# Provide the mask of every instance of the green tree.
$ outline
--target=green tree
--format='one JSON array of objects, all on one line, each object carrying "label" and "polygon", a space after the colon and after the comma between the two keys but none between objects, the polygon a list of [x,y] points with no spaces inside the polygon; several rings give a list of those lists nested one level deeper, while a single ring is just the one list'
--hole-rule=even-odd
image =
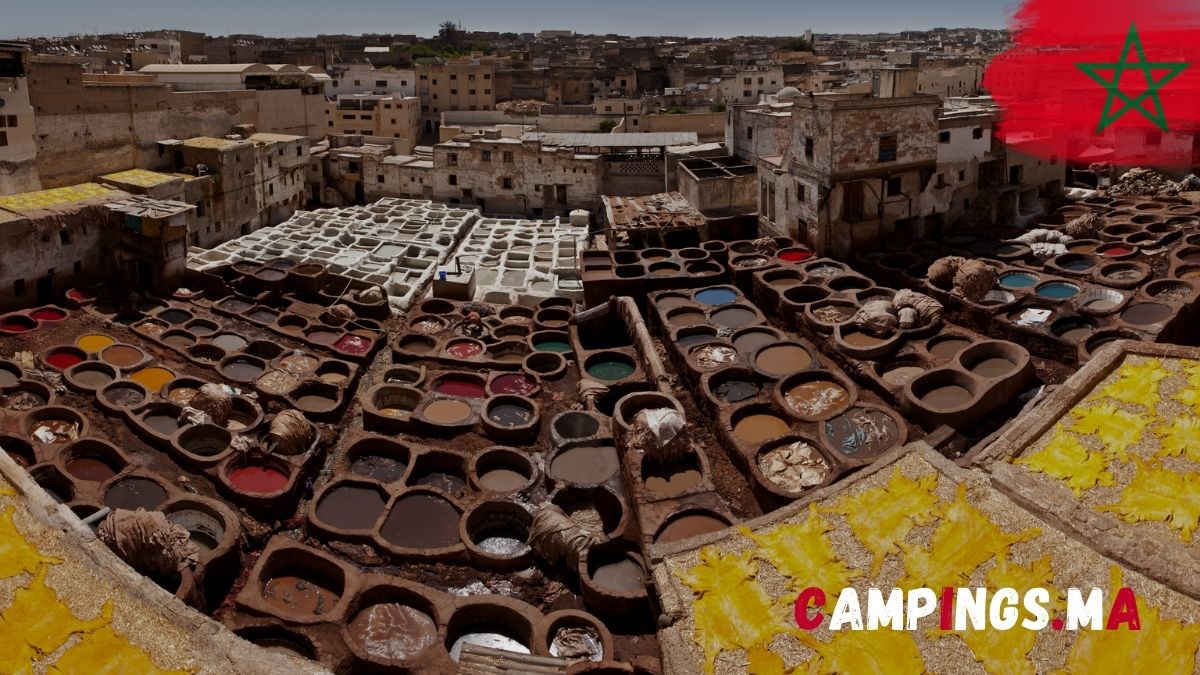
[{"label": "green tree", "polygon": [[726,112],[726,107],[725,103],[719,102],[712,102],[709,107],[711,112],[715,113]]},{"label": "green tree", "polygon": [[791,38],[778,45],[782,51],[796,51],[803,52],[812,51],[812,44],[803,38]]},{"label": "green tree", "polygon": [[597,129],[598,133],[611,133],[618,123],[615,119],[604,119],[599,122]]},{"label": "green tree", "polygon": [[683,107],[679,106],[672,106],[664,111],[664,114],[673,115],[686,114],[687,110]]},{"label": "green tree", "polygon": [[443,46],[458,47],[463,37],[462,32],[457,24],[452,21],[446,21],[440,24],[437,39]]}]

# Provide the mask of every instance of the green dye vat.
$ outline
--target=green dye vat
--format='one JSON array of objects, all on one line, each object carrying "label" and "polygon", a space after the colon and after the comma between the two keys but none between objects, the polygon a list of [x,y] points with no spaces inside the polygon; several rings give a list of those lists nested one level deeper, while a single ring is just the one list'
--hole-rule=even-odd
[{"label": "green dye vat", "polygon": [[562,353],[571,351],[570,344],[564,341],[550,340],[548,341],[536,342],[534,346],[537,351]]},{"label": "green dye vat", "polygon": [[587,368],[587,373],[591,376],[598,379],[610,381],[615,381],[623,379],[633,374],[635,370],[633,366],[627,363],[619,361],[607,361],[594,364]]}]

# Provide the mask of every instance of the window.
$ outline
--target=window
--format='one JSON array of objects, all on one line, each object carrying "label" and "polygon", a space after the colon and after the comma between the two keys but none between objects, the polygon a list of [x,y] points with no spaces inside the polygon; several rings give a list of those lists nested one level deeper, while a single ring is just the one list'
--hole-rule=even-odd
[{"label": "window", "polygon": [[70,244],[70,234],[67,230],[63,229],[64,230],[59,230],[59,235],[61,245],[66,245]]},{"label": "window", "polygon": [[898,177],[889,177],[886,181],[886,196],[898,196],[902,194],[902,178],[897,176]]},{"label": "window", "polygon": [[744,90],[742,94],[743,98],[747,98],[751,96],[751,91],[747,90]]},{"label": "window", "polygon": [[951,139],[951,132],[947,130],[945,131],[940,131],[938,137],[939,143],[949,143]]},{"label": "window", "polygon": [[7,132],[3,131],[0,131],[0,147],[8,146],[8,141]]},{"label": "window", "polygon": [[397,122],[396,118],[392,118],[389,122],[393,125],[397,124]]},{"label": "window", "polygon": [[489,87],[489,89],[484,89],[484,95],[489,95],[493,92],[492,91]]},{"label": "window", "polygon": [[514,153],[510,151],[504,151],[503,154],[503,162],[508,163],[514,163]]},{"label": "window", "polygon": [[457,153],[449,153],[447,156],[447,164],[451,166],[457,166]]},{"label": "window", "polygon": [[959,170],[958,175],[958,180],[961,184],[961,182],[965,182],[966,176],[965,170]]},{"label": "window", "polygon": [[343,114],[342,117],[343,120],[354,120],[355,116],[351,114]]},{"label": "window", "polygon": [[470,89],[468,93],[468,94],[472,96],[476,95],[476,90],[474,89]]},{"label": "window", "polygon": [[605,112],[612,112],[612,106],[610,105],[606,105],[605,108]]},{"label": "window", "polygon": [[358,117],[362,120],[370,120],[372,119],[372,115],[368,114],[365,114]]},{"label": "window", "polygon": [[419,79],[422,80],[426,80],[428,79],[428,75],[423,73],[421,73]]},{"label": "window", "polygon": [[303,149],[302,146],[297,146],[296,149],[296,156],[301,158]]},{"label": "window", "polygon": [[468,80],[470,80],[472,81],[476,79],[476,75],[473,73],[469,74],[468,75]]},{"label": "window", "polygon": [[457,75],[455,74],[450,74],[449,77],[450,80],[455,80],[457,79]]},{"label": "window", "polygon": [[389,109],[389,111],[392,107],[392,105],[390,104],[385,104],[384,107],[385,109]]},{"label": "window", "polygon": [[943,173],[937,173],[935,179],[936,177],[935,186],[938,188],[942,188],[946,187],[946,183],[945,178]]},{"label": "window", "polygon": [[361,86],[361,82],[359,80],[355,80],[354,82],[355,86]]},{"label": "window", "polygon": [[897,157],[897,136],[893,134],[879,136],[878,149],[878,158],[880,162],[884,162],[895,161]]},{"label": "window", "polygon": [[513,187],[513,179],[510,177],[502,177],[502,188],[510,191]]},{"label": "window", "polygon": [[798,183],[796,186],[797,194],[797,201],[800,203],[804,203],[807,201],[806,194],[806,185]]},{"label": "window", "polygon": [[204,205],[204,201],[199,201],[195,203],[197,217],[203,217],[205,214]]},{"label": "window", "polygon": [[385,176],[383,175],[377,175],[377,183],[382,184],[385,182]]},{"label": "window", "polygon": [[450,92],[451,95],[458,95],[458,90],[456,89],[451,89]]},{"label": "window", "polygon": [[811,138],[805,138],[804,152],[806,159],[811,161],[814,156],[814,140]]},{"label": "window", "polygon": [[483,79],[488,80],[492,79],[491,78],[491,74],[489,73],[485,73]]},{"label": "window", "polygon": [[375,86],[378,87],[386,87],[387,85],[387,81],[385,80],[376,80],[375,82]]},{"label": "window", "polygon": [[269,184],[269,196],[273,196],[275,192],[273,183]]},{"label": "window", "polygon": [[753,127],[751,126],[747,126],[746,129],[746,134],[745,134],[747,139],[752,139],[753,137]]},{"label": "window", "polygon": [[972,131],[972,137],[975,139],[983,139],[983,127],[975,127]]},{"label": "window", "polygon": [[490,150],[481,150],[481,161],[488,162],[492,161],[492,154]]},{"label": "window", "polygon": [[1053,165],[1057,164],[1058,160],[1058,156],[1055,154],[1051,154],[1050,157],[1050,164]]},{"label": "window", "polygon": [[752,78],[746,77],[747,78],[743,78],[743,84],[746,85],[750,85],[752,82]]},{"label": "window", "polygon": [[453,186],[458,184],[456,175],[452,174],[448,176],[448,184]]}]

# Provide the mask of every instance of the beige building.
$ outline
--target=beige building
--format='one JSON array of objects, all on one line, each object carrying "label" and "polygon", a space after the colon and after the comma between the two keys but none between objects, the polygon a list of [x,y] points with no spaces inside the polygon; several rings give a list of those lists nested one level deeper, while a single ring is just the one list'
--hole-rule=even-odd
[{"label": "beige building", "polygon": [[416,143],[420,132],[420,100],[415,97],[360,94],[362,95],[339,96],[335,101],[326,102],[326,132],[331,135],[358,135],[400,140],[405,142],[401,152],[407,155]]},{"label": "beige building", "polygon": [[[255,133],[244,139],[197,137],[181,141],[169,140],[158,143],[165,172],[142,172],[134,177],[125,172],[103,176],[100,180],[123,189],[165,199],[174,199],[193,205],[195,209],[189,220],[188,245],[208,248],[267,226],[283,222],[304,205],[306,192],[305,171],[309,163],[309,142],[306,137],[263,133]],[[166,192],[174,180],[179,179],[178,192]]]},{"label": "beige building", "polygon": [[436,145],[430,158],[403,156],[385,158],[379,165],[375,176],[364,175],[367,201],[388,196],[418,198],[479,207],[487,213],[539,217],[565,216],[573,209],[597,210],[603,190],[603,164],[599,155],[581,153],[569,148],[548,148],[538,141],[502,137],[498,132],[488,131]]},{"label": "beige building", "polygon": [[30,55],[23,47],[13,46],[8,48],[0,47],[0,139],[0,162],[5,168],[0,174],[0,195],[36,190],[42,186],[35,165],[37,147],[34,134],[34,110],[30,100],[27,73]]},{"label": "beige building", "polygon": [[472,60],[454,61],[437,60],[432,62],[418,64],[416,68],[417,90],[421,105],[421,116],[425,123],[425,133],[434,133],[441,113],[445,111],[474,110],[494,110],[496,101],[493,66]]}]

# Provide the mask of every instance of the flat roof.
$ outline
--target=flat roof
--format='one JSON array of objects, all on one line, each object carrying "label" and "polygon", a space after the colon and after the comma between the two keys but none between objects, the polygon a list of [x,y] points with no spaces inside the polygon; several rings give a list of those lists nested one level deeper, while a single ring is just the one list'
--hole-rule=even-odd
[{"label": "flat roof", "polygon": [[210,137],[196,137],[183,141],[183,145],[188,147],[214,149],[218,150],[232,148],[243,142],[225,139]]},{"label": "flat roof", "polygon": [[151,64],[143,67],[137,72],[153,74],[240,74],[248,72],[275,72],[270,66],[257,63],[227,64],[193,63],[195,64]]},{"label": "flat roof", "polygon": [[101,197],[125,194],[115,189],[91,182],[75,185],[0,197],[0,208],[17,213],[21,213],[57,207],[72,203],[90,200]]},{"label": "flat roof", "polygon": [[104,175],[100,178],[115,182],[149,188],[178,179],[180,176],[143,169],[131,169],[124,171]]},{"label": "flat roof", "polygon": [[522,136],[522,140],[538,140],[544,145],[551,145],[577,147],[625,147],[629,148],[648,147],[657,147],[696,144],[699,140],[695,132],[628,133],[558,133],[530,132]]}]

